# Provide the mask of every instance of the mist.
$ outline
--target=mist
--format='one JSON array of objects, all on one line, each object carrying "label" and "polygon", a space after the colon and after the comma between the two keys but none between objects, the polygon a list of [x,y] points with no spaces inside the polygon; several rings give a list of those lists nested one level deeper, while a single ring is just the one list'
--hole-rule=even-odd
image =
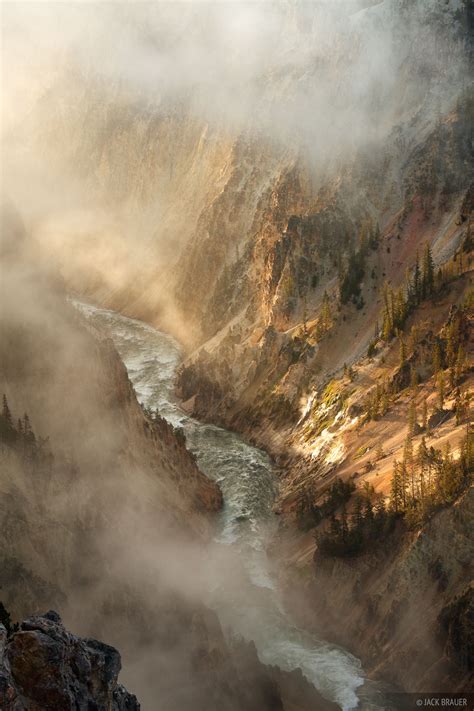
[{"label": "mist", "polygon": [[[240,578],[238,554],[211,543],[210,536],[214,523],[197,497],[206,496],[206,484],[183,445],[177,446],[167,425],[160,423],[156,434],[146,420],[134,396],[123,366],[108,339],[101,338],[67,300],[63,284],[26,232],[20,218],[10,205],[2,206],[2,302],[0,326],[1,382],[15,421],[27,412],[39,447],[35,455],[1,446],[2,599],[16,618],[42,611],[44,606],[57,607],[67,624],[84,636],[101,635],[122,650],[125,665],[124,680],[139,691],[144,708],[167,709],[172,701],[176,708],[205,708],[205,684],[190,662],[202,640],[189,626],[202,617],[202,625],[220,626],[209,609],[210,590],[232,574],[236,587]],[[227,653],[225,643],[219,631],[216,642]],[[182,687],[180,702],[175,694]]]},{"label": "mist", "polygon": [[[273,594],[271,586],[252,587],[243,561],[252,553],[212,540],[217,526],[218,486],[204,477],[169,425],[143,412],[113,343],[71,304],[70,297],[147,321],[174,335],[190,351],[203,342],[193,303],[183,304],[177,296],[183,262],[205,282],[195,263],[195,253],[208,255],[217,276],[246,252],[267,201],[280,210],[272,190],[280,175],[295,172],[316,206],[323,186],[337,184],[352,171],[356,158],[387,153],[397,166],[404,164],[409,148],[451,110],[466,80],[467,62],[458,24],[441,21],[446,11],[462,7],[461,1],[350,0],[310,2],[222,2],[11,2],[1,5],[2,147],[2,192],[7,205],[2,234],[1,382],[16,419],[27,411],[37,438],[47,438],[54,462],[32,483],[32,469],[19,457],[1,454],[6,557],[17,558],[33,580],[20,602],[13,581],[8,601],[16,615],[24,614],[30,604],[52,600],[77,633],[103,637],[124,651],[125,680],[148,708],[164,711],[206,707],[206,691],[188,651],[203,646],[200,624],[212,630],[210,646],[225,667],[236,631],[266,641],[257,616]],[[326,655],[341,671],[346,695],[324,691],[349,709],[360,681],[355,663],[331,648]],[[218,599],[229,580],[252,614]],[[400,126],[404,131],[405,149],[396,144]],[[347,201],[357,215],[358,193]],[[213,238],[219,247],[217,256],[209,250]],[[225,191],[235,198],[230,210]],[[11,516],[24,522],[16,529]]]},{"label": "mist", "polygon": [[[352,1],[337,2],[91,3],[6,3],[2,8],[2,126],[3,190],[21,209],[30,230],[39,235],[73,289],[91,294],[101,285],[100,301],[109,293],[111,305],[122,287],[133,291],[138,278],[150,289],[134,313],[147,316],[161,310],[168,323],[177,321],[169,269],[199,228],[199,216],[215,200],[227,178],[223,165],[232,166],[235,140],[256,150],[268,179],[275,171],[293,163],[308,172],[315,191],[337,171],[346,170],[359,152],[374,151],[396,126],[412,123],[412,136],[424,130],[452,105],[466,77],[465,50],[455,25],[438,21],[457,4],[454,0],[444,8],[434,2],[405,3],[400,0],[370,2]],[[188,324],[176,331],[183,338]]]}]

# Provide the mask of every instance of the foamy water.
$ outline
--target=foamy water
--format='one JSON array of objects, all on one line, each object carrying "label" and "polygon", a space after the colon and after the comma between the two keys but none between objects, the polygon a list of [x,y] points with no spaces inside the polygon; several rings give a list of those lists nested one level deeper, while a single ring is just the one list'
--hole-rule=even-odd
[{"label": "foamy water", "polygon": [[271,461],[265,453],[247,444],[237,435],[219,427],[202,423],[188,416],[180,407],[173,394],[176,370],[181,361],[181,349],[174,339],[144,323],[110,311],[75,302],[76,306],[103,335],[111,338],[125,364],[139,400],[145,407],[155,409],[174,426],[183,428],[188,446],[196,456],[200,469],[220,484],[224,497],[224,508],[220,515],[216,541],[237,551],[245,577],[244,584],[235,585],[232,579],[221,580],[211,592],[211,603],[224,625],[231,625],[233,632],[255,642],[260,659],[289,671],[299,667],[324,696],[338,703],[344,711],[354,708],[379,709],[385,707],[367,684],[361,689],[364,679],[360,663],[353,655],[293,625],[284,612],[270,569],[265,551],[276,524],[272,509],[275,492]]}]

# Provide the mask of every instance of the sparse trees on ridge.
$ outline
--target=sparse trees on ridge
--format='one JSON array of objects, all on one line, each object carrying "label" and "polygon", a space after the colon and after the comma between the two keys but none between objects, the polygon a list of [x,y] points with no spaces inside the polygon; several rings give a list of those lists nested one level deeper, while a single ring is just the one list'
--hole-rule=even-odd
[{"label": "sparse trees on ridge", "polygon": [[474,434],[471,423],[468,423],[460,445],[458,459],[453,458],[449,442],[443,450],[427,446],[426,440],[423,436],[414,457],[410,433],[407,435],[402,462],[394,462],[391,486],[390,507],[396,513],[408,513],[411,521],[421,521],[437,506],[451,503],[470,483],[474,470]]},{"label": "sparse trees on ridge", "polygon": [[9,447],[15,450],[24,460],[50,465],[52,456],[49,447],[48,439],[37,437],[32,427],[29,416],[27,413],[14,424],[12,415],[6,395],[3,395],[2,411],[0,415],[0,447]]}]

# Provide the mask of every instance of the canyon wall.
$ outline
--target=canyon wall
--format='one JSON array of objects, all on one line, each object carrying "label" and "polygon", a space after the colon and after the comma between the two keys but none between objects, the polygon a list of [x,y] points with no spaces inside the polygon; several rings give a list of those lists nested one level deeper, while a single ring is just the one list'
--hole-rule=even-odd
[{"label": "canyon wall", "polygon": [[[123,677],[146,708],[213,709],[217,710],[334,709],[298,671],[290,673],[260,663],[254,644],[225,638],[217,615],[201,603],[209,584],[206,575],[213,516],[223,505],[220,488],[200,472],[183,436],[159,416],[149,416],[140,408],[125,368],[112,344],[95,331],[66,299],[63,282],[47,267],[11,205],[3,212],[2,263],[7,268],[2,283],[1,346],[1,379],[5,395],[0,420],[0,461],[1,599],[8,612],[8,636],[1,626],[0,704],[7,709],[70,708],[80,703],[116,709],[139,709],[137,699],[116,683],[121,657],[114,648],[90,638],[91,634],[106,640],[121,650],[124,662]],[[66,631],[57,613],[39,614],[48,605],[54,605],[83,640]],[[17,627],[14,621],[29,616]]]},{"label": "canyon wall", "polygon": [[[357,493],[388,506],[394,463],[402,461],[414,401],[417,430],[412,443],[418,449],[423,436],[435,451],[448,446],[458,462],[463,434],[470,424],[469,397],[472,392],[472,152],[470,130],[473,114],[472,93],[466,81],[472,62],[472,17],[468,2],[369,2],[358,12],[346,11],[336,33],[328,33],[329,48],[307,18],[290,9],[280,44],[283,61],[253,77],[249,117],[225,120],[184,92],[160,96],[74,63],[52,81],[34,111],[8,136],[13,164],[21,145],[27,157],[48,156],[49,168],[44,192],[67,183],[68,201],[41,200],[30,208],[35,237],[58,265],[68,289],[169,330],[186,345],[188,352],[176,388],[189,413],[237,430],[273,454],[281,475],[276,511],[281,518],[279,554],[309,598],[313,616],[328,616],[326,632],[341,639],[344,631],[334,608],[314,593],[313,585],[327,592],[338,586],[342,609],[354,594],[370,602],[370,613],[361,602],[343,638],[373,671],[409,688],[420,689],[424,680],[443,680],[443,691],[464,679],[458,652],[444,652],[455,645],[442,623],[471,603],[462,585],[472,577],[468,554],[469,496],[463,492],[447,508],[412,529],[402,522],[392,535],[393,557],[386,564],[379,555],[313,560],[317,540],[330,524],[323,506],[337,478],[356,487],[345,503],[352,517]],[[426,633],[409,637],[417,674],[404,673],[405,636],[393,622],[397,604],[405,604],[403,630],[418,610],[418,599],[427,589],[434,599],[423,616]],[[366,59],[359,65],[359,49],[390,39],[380,74],[372,75]],[[215,505],[218,495],[201,481],[188,503],[172,502],[180,511]],[[463,351],[458,374],[448,347],[454,306],[464,326],[455,345]],[[436,286],[411,294],[425,254]],[[389,294],[391,318],[397,303],[404,314],[384,332],[385,295]],[[132,406],[127,425],[138,441],[138,429],[151,426],[137,417]],[[457,552],[448,563],[448,539],[438,521],[456,534]],[[416,559],[421,565],[407,592],[402,581]],[[22,196],[21,183],[12,171],[11,194]],[[424,401],[433,427],[419,422]],[[439,406],[439,370],[447,385]],[[206,527],[200,516],[190,516],[195,527]],[[428,640],[434,651],[429,659],[422,652]],[[433,366],[432,355],[441,348],[440,364]],[[324,89],[314,97],[311,92],[320,81]],[[302,585],[299,575],[311,577],[312,584]],[[339,501],[331,514],[343,514]],[[375,660],[387,652],[387,665]],[[470,631],[462,621],[461,638]]]}]

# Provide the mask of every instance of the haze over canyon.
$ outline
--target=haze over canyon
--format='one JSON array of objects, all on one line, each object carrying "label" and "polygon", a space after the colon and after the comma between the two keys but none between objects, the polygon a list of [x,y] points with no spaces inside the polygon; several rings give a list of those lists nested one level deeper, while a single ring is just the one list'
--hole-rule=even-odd
[{"label": "haze over canyon", "polygon": [[88,709],[170,711],[309,711],[403,709],[420,695],[473,693],[473,352],[473,8],[470,0],[274,0],[266,2],[45,2],[2,3],[2,185],[0,351],[0,708],[12,711]]}]

